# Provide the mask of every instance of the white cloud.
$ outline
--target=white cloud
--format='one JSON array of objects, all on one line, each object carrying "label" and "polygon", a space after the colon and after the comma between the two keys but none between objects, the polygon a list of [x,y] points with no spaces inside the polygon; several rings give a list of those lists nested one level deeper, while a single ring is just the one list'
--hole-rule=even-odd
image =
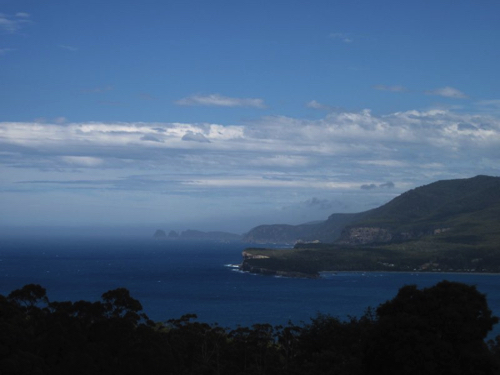
[{"label": "white cloud", "polygon": [[207,138],[215,140],[228,140],[241,139],[245,137],[245,127],[241,126],[226,126],[215,124],[210,124],[208,127],[208,133]]},{"label": "white cloud", "polygon": [[[0,122],[0,166],[15,171],[12,175],[26,176],[18,180],[32,180],[33,170],[63,173],[70,168],[86,173],[85,169],[113,171],[127,175],[149,171],[153,176],[165,175],[164,181],[149,179],[115,183],[117,189],[135,189],[160,192],[166,190],[184,194],[189,190],[198,192],[215,191],[219,187],[236,187],[243,189],[269,189],[286,188],[304,191],[308,189],[323,190],[314,194],[323,196],[330,191],[355,189],[359,193],[360,186],[366,185],[363,191],[375,194],[395,194],[407,187],[418,186],[436,179],[483,174],[500,174],[500,118],[492,115],[468,114],[449,110],[409,111],[392,113],[382,116],[364,110],[357,112],[333,112],[318,120],[300,119],[282,116],[272,116],[242,125],[227,125],[204,123],[163,123],[121,122],[113,123],[91,122],[80,123],[16,122]],[[303,200],[313,195],[309,190]],[[370,190],[370,184],[375,184],[376,189]]]},{"label": "white cloud", "polygon": [[[306,120],[280,116],[265,117],[260,121],[243,125],[236,125],[172,123],[104,123],[96,122],[59,124],[42,122],[26,123],[6,122],[0,123],[0,139],[1,143],[16,144],[28,147],[48,147],[55,148],[70,145],[120,146],[128,147],[147,135],[153,136],[164,141],[163,148],[188,147],[185,142],[181,142],[183,137],[191,137],[198,134],[212,143],[210,147],[228,152],[251,151],[261,158],[261,151],[269,152],[275,160],[301,160],[296,156],[352,154],[367,152],[371,154],[378,148],[387,152],[386,158],[358,158],[359,163],[383,166],[402,166],[406,160],[399,157],[392,157],[403,151],[402,146],[412,144],[431,147],[438,145],[459,148],[466,144],[485,145],[499,141],[500,131],[500,119],[490,116],[461,114],[445,110],[414,111],[398,112],[382,116],[373,115],[368,109],[358,112],[340,112],[330,113],[320,120]],[[56,122],[66,121],[62,118]],[[141,147],[148,147],[143,143]]]},{"label": "white cloud", "polygon": [[353,42],[353,40],[348,34],[342,33],[330,33],[329,36],[329,38],[342,41],[344,43],[349,43]]},{"label": "white cloud", "polygon": [[246,107],[265,108],[266,106],[263,99],[255,98],[234,98],[222,96],[218,94],[211,94],[206,96],[200,95],[195,95],[178,100],[173,103],[183,106],[195,106],[199,105],[204,106],[211,106],[234,107]]},{"label": "white cloud", "polygon": [[369,165],[381,166],[390,167],[403,167],[408,166],[408,163],[398,160],[386,160],[380,159],[382,160],[360,160],[359,162],[360,164]]},{"label": "white cloud", "polygon": [[254,176],[249,176],[247,177],[230,177],[208,178],[197,179],[189,181],[185,181],[183,185],[225,188],[267,188],[271,187],[278,188],[294,188],[317,189],[324,189],[328,190],[337,189],[351,189],[357,187],[356,184],[348,182],[326,181],[318,178],[300,179],[295,180],[275,179],[271,179]]},{"label": "white cloud", "polygon": [[[181,148],[190,148],[195,147],[181,140],[194,140],[201,141],[200,135],[207,141],[216,143],[216,147],[227,148],[226,143],[236,139],[241,139],[244,135],[244,130],[242,126],[225,126],[214,124],[193,124],[171,123],[162,124],[154,123],[101,123],[97,122],[79,123],[51,123],[41,122],[27,123],[5,122],[0,124],[0,144],[5,143],[38,149],[48,149],[55,150],[68,147],[85,149],[87,147],[120,147],[127,148],[135,145],[147,152],[148,147]],[[157,141],[155,142],[138,142],[140,141]]]},{"label": "white cloud", "polygon": [[0,13],[0,29],[8,33],[12,34],[18,32],[25,24],[30,23],[29,14],[25,13],[18,13],[14,16],[12,16]]},{"label": "white cloud", "polygon": [[99,158],[86,156],[63,156],[61,158],[63,162],[74,166],[83,167],[96,167],[102,164],[103,164],[103,160]]},{"label": "white cloud", "polygon": [[146,134],[140,138],[140,140],[145,141],[157,142],[162,143],[163,141],[162,139],[157,136],[150,134]]},{"label": "white cloud", "polygon": [[260,166],[275,167],[283,167],[287,168],[294,167],[302,167],[306,166],[311,162],[310,158],[306,156],[288,155],[273,155],[268,157],[257,157],[249,161],[250,165]]},{"label": "white cloud", "polygon": [[399,85],[388,86],[384,85],[376,85],[371,87],[373,88],[373,89],[381,91],[400,92],[407,92],[408,90],[406,87]]},{"label": "white cloud", "polygon": [[334,108],[328,105],[323,104],[315,100],[312,100],[306,103],[306,107],[319,110],[330,111],[334,110]]},{"label": "white cloud", "polygon": [[459,90],[452,87],[447,86],[447,87],[440,88],[432,90],[424,91],[428,95],[434,95],[451,98],[460,99],[464,99],[468,98],[468,96]]},{"label": "white cloud", "polygon": [[210,139],[209,141],[203,134],[199,133],[195,133],[191,131],[188,131],[181,139],[184,141],[191,141],[203,143],[210,143]]}]

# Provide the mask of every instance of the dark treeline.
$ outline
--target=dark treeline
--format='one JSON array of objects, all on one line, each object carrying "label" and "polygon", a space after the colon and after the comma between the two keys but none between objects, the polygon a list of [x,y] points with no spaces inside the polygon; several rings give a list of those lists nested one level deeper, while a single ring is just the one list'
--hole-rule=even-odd
[{"label": "dark treeline", "polygon": [[42,286],[31,284],[0,297],[0,374],[73,374],[231,374],[350,374],[500,374],[500,340],[485,342],[487,334],[498,321],[489,310],[485,296],[477,291],[475,287],[453,282],[443,281],[432,287],[420,290],[413,286],[402,287],[395,298],[381,305],[375,310],[368,309],[364,316],[342,320],[326,315],[318,315],[307,324],[279,326],[261,324],[233,329],[197,322],[194,315],[187,315],[162,323],[153,322],[143,313],[141,303],[130,296],[128,290],[121,288],[104,293],[100,302],[50,302]]}]

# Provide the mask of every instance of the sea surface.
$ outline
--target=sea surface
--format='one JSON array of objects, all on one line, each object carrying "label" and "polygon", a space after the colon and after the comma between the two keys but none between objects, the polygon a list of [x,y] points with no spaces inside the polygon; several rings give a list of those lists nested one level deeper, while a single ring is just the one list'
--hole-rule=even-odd
[{"label": "sea surface", "polygon": [[[120,287],[128,288],[132,296],[140,301],[146,314],[155,321],[164,321],[190,313],[196,314],[199,321],[218,324],[224,327],[249,326],[256,323],[286,324],[289,320],[296,324],[307,322],[319,313],[328,314],[344,319],[350,316],[361,316],[368,307],[375,307],[395,296],[399,288],[408,284],[415,284],[421,287],[431,286],[444,279],[476,285],[478,290],[487,295],[488,303],[495,315],[500,316],[500,275],[477,274],[409,273],[341,273],[328,275],[320,279],[299,279],[254,275],[238,271],[234,266],[241,262],[241,252],[248,244],[230,244],[195,242],[160,241],[147,238],[111,238],[45,237],[11,238],[5,237],[0,239],[0,294],[6,295],[11,291],[29,283],[36,283],[46,287],[49,301],[80,300],[97,301],[104,292]],[[500,333],[498,324],[491,336]]]}]

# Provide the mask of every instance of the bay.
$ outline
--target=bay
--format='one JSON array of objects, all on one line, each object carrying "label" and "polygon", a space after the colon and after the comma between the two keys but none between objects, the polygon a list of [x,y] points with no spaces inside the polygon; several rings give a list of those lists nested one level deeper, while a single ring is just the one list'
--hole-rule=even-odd
[{"label": "bay", "polygon": [[[61,237],[5,237],[0,239],[0,294],[4,295],[29,283],[37,283],[46,288],[49,299],[55,301],[99,300],[103,292],[120,287],[128,288],[132,296],[140,301],[147,315],[155,321],[164,321],[190,313],[196,314],[199,321],[218,324],[225,327],[248,326],[256,323],[285,324],[290,321],[296,324],[307,322],[318,313],[329,314],[343,319],[349,316],[361,316],[368,307],[374,307],[394,297],[401,286],[412,284],[422,287],[429,287],[442,280],[457,281],[477,286],[478,291],[487,295],[488,303],[495,315],[500,316],[500,275],[478,274],[408,273],[346,273],[328,274],[319,279],[304,279],[269,277],[240,272],[233,266],[241,262],[241,253],[248,244],[234,243],[228,244],[218,243],[161,241],[145,238],[111,238]],[[498,324],[490,336],[500,334]]]}]

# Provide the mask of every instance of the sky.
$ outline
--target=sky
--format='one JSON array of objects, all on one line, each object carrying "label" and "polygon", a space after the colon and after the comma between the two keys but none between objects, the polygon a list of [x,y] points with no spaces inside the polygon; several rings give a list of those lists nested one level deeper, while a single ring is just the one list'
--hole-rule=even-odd
[{"label": "sky", "polygon": [[260,224],[284,223],[293,224],[326,219],[331,213],[364,211],[382,205],[407,190],[439,180],[472,177],[479,174],[500,176],[500,1],[472,1],[258,1],[0,0],[0,227],[103,227],[220,230],[243,233]]}]

